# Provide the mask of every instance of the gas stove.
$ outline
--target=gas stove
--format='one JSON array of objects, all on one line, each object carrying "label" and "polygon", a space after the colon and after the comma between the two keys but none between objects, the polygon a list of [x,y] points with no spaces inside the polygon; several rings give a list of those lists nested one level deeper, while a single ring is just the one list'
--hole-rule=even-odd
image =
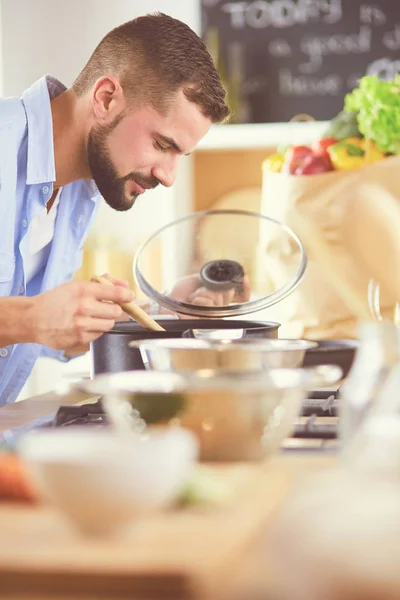
[{"label": "gas stove", "polygon": [[107,418],[100,400],[95,403],[91,403],[78,406],[61,406],[58,410],[53,420],[46,424],[47,427],[57,427],[76,426],[81,425],[93,427],[100,427],[109,425]]},{"label": "gas stove", "polygon": [[[318,444],[337,440],[338,410],[338,389],[328,391],[319,391],[311,392],[308,397],[303,403],[301,413],[295,425],[291,438],[288,442],[288,446],[295,444],[295,440],[309,441]],[[78,406],[61,406],[52,420],[42,425],[46,427],[88,426],[93,427],[107,427],[109,424],[100,399],[95,403],[90,403]]]}]

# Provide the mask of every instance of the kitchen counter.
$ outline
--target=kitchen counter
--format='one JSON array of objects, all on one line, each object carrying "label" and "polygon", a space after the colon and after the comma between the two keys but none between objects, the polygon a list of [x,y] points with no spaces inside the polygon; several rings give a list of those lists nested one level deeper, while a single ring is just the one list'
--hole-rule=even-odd
[{"label": "kitchen counter", "polygon": [[213,469],[225,481],[236,482],[237,498],[231,505],[206,510],[186,509],[165,511],[154,515],[144,516],[125,530],[121,538],[93,538],[81,536],[49,506],[28,507],[15,504],[0,504],[0,586],[2,598],[10,596],[15,600],[59,600],[63,598],[118,600],[239,600],[250,598],[267,598],[274,588],[274,578],[265,545],[269,529],[280,506],[293,487],[301,486],[305,477],[335,467],[335,458],[324,455],[277,455],[263,463],[238,463],[227,465],[205,465],[206,469]]},{"label": "kitchen counter", "polygon": [[[260,531],[266,531],[275,511],[293,486],[301,484],[305,475],[335,467],[335,455],[318,452],[293,452],[277,455],[261,463],[212,464],[204,466],[217,471],[220,477],[237,481],[238,496],[232,508],[207,512],[192,510],[166,512],[140,520],[138,532],[121,540],[91,540],[75,535],[56,511],[47,506],[23,506],[16,504],[0,504],[0,589],[17,600],[41,597],[47,600],[65,597],[89,600],[99,596],[109,599],[129,598],[133,600],[173,598],[204,600],[202,590],[217,600],[255,597],[259,593],[265,594],[269,585]],[[97,401],[97,397],[74,393],[63,397],[46,394],[0,408],[0,439],[34,427],[54,414],[61,405],[72,405]]]},{"label": "kitchen counter", "polygon": [[14,432],[30,429],[51,418],[51,416],[57,412],[58,408],[62,405],[72,406],[88,402],[95,402],[97,398],[79,392],[60,397],[53,393],[48,393],[33,397],[17,402],[0,407],[0,441],[6,441],[7,437]]}]

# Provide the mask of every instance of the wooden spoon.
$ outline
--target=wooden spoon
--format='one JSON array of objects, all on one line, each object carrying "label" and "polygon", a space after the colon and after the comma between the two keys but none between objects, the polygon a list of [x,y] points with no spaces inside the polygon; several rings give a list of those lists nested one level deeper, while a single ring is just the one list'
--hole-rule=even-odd
[{"label": "wooden spoon", "polygon": [[[141,308],[133,301],[128,303],[121,303],[120,305],[122,309],[138,323],[147,329],[154,331],[167,331],[153,319]],[[103,284],[110,285],[114,285],[111,281],[103,277],[99,276],[93,276],[92,280]]]}]

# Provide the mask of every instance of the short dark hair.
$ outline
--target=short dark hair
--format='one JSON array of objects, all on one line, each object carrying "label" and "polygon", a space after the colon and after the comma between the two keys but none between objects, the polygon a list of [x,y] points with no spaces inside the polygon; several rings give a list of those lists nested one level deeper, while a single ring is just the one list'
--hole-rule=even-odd
[{"label": "short dark hair", "polygon": [[170,16],[159,12],[138,17],[111,30],[99,43],[86,65],[73,84],[73,88],[78,97],[89,91],[100,77],[110,74],[118,77],[127,96],[136,102],[147,102],[164,114],[173,96],[182,89],[187,99],[197,104],[202,113],[214,123],[224,122],[231,112],[225,102],[226,93],[223,87],[217,70],[203,41],[188,25]]}]

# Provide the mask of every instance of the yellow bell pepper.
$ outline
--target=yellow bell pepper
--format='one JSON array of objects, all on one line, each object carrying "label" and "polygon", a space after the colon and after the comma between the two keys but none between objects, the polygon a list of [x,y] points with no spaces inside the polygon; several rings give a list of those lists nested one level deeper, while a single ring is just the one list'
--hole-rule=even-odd
[{"label": "yellow bell pepper", "polygon": [[270,171],[280,173],[284,162],[284,154],[282,153],[275,153],[273,154],[272,154],[263,161],[263,167]]},{"label": "yellow bell pepper", "polygon": [[365,163],[368,165],[377,162],[386,158],[386,154],[379,150],[376,146],[375,142],[369,140],[365,140],[365,146],[364,144],[365,154]]},{"label": "yellow bell pepper", "polygon": [[327,150],[334,168],[338,170],[349,170],[363,167],[384,159],[386,155],[378,150],[374,142],[356,137],[352,137],[345,139],[334,145],[330,146]]}]

